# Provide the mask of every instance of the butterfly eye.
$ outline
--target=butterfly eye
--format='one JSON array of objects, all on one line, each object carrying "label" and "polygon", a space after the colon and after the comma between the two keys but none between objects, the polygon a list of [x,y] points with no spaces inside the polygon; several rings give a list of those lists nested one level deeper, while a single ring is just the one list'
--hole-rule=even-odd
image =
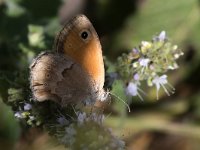
[{"label": "butterfly eye", "polygon": [[81,39],[84,40],[88,40],[90,36],[90,32],[87,30],[83,30],[80,34]]}]

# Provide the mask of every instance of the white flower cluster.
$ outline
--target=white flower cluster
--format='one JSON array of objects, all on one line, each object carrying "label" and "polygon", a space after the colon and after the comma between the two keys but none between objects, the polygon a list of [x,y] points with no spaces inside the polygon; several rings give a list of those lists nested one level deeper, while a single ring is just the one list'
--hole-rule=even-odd
[{"label": "white flower cluster", "polygon": [[147,85],[150,86],[155,86],[156,88],[157,94],[157,100],[158,98],[158,93],[161,88],[161,86],[167,95],[173,94],[175,89],[168,83],[167,76],[165,73],[169,70],[173,70],[178,68],[176,61],[179,57],[183,55],[183,52],[178,49],[177,45],[172,45],[169,41],[165,31],[162,31],[159,35],[155,36],[152,40],[152,42],[144,41],[142,41],[140,46],[139,48],[135,48],[127,55],[123,55],[125,56],[120,59],[119,60],[119,64],[122,64],[119,73],[122,69],[121,76],[125,76],[125,81],[129,80],[128,81],[128,84],[126,88],[126,94],[130,96],[139,96],[140,99],[143,99],[141,95],[141,93],[145,94],[139,87],[142,81],[147,81]]},{"label": "white flower cluster", "polygon": [[35,119],[36,118],[32,115],[31,115],[30,111],[32,110],[32,105],[28,103],[25,103],[22,110],[21,108],[20,110],[15,112],[14,116],[18,119],[26,119],[28,124],[31,125],[32,123]]},{"label": "white flower cluster", "polygon": [[78,116],[78,124],[72,124],[69,126],[65,127],[64,134],[65,135],[61,137],[60,141],[68,147],[72,149],[98,149],[107,150],[113,149],[120,150],[124,150],[125,144],[125,142],[112,135],[112,133],[110,129],[106,128],[102,125],[102,121],[103,119],[102,115],[98,115],[95,113],[91,114],[91,116],[86,114],[87,113],[79,113]]}]

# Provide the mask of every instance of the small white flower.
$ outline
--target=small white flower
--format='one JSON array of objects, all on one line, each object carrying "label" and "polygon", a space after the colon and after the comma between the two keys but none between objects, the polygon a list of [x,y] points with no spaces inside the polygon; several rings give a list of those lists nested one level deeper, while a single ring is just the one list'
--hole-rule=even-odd
[{"label": "small white flower", "polygon": [[177,69],[178,67],[179,66],[175,63],[172,65],[168,66],[168,69],[173,70]]},{"label": "small white flower", "polygon": [[84,121],[85,121],[87,117],[85,112],[81,113],[79,113],[78,116],[78,122],[81,126],[82,125]]},{"label": "small white flower", "polygon": [[142,47],[145,48],[149,48],[153,45],[151,43],[146,41],[142,41],[141,44]]},{"label": "small white flower", "polygon": [[63,115],[61,118],[60,116],[57,120],[58,123],[63,126],[66,125],[70,124],[69,123],[69,122]]},{"label": "small white flower", "polygon": [[130,96],[139,96],[140,99],[143,100],[142,96],[140,95],[138,91],[143,92],[141,93],[145,93],[138,87],[138,84],[131,82],[130,81],[126,89],[126,94]]},{"label": "small white flower", "polygon": [[133,48],[132,51],[134,54],[139,54],[139,50],[137,48]]},{"label": "small white flower", "polygon": [[174,67],[170,65],[169,67],[168,65],[168,69],[172,70],[176,69]]},{"label": "small white flower", "polygon": [[28,103],[27,102],[24,106],[24,110],[26,110],[27,111],[32,109],[32,105]]},{"label": "small white flower", "polygon": [[181,56],[185,54],[182,52],[180,53],[178,53],[174,54],[174,58],[177,59]]},{"label": "small white flower", "polygon": [[145,70],[145,68],[146,70],[150,61],[150,59],[146,58],[141,58],[138,60],[140,65],[141,67],[142,65],[141,72],[144,72]]},{"label": "small white flower", "polygon": [[179,54],[175,54],[174,57],[176,59],[177,59],[181,56]]},{"label": "small white flower", "polygon": [[29,116],[29,119],[33,121],[34,119],[35,121],[35,117],[33,116]]},{"label": "small white flower", "polygon": [[139,50],[137,48],[133,48],[132,51],[132,56],[131,54],[132,58],[133,59],[138,58],[140,54]]},{"label": "small white flower", "polygon": [[158,77],[160,76],[156,76],[153,80],[152,82],[156,85],[157,90],[161,89],[160,88],[160,85],[163,85],[167,83],[168,82],[167,79],[167,75],[161,75],[163,76]]},{"label": "small white flower", "polygon": [[158,37],[160,41],[164,41],[166,38],[166,32],[164,31],[162,31],[159,35]]},{"label": "small white flower", "polygon": [[138,62],[135,62],[132,64],[133,68],[137,68],[139,64]]},{"label": "small white flower", "polygon": [[15,117],[19,119],[24,117],[22,116],[21,112],[16,112],[14,115]]},{"label": "small white flower", "polygon": [[142,41],[141,44],[141,52],[144,54],[148,53],[146,52],[150,50],[148,49],[151,49],[152,45],[152,43],[146,41]]},{"label": "small white flower", "polygon": [[137,96],[138,91],[137,90],[137,84],[130,82],[127,87],[126,90],[127,95],[133,96]]},{"label": "small white flower", "polygon": [[139,64],[144,67],[147,67],[149,62],[150,62],[150,59],[146,58],[142,58],[140,59],[139,60]]},{"label": "small white flower", "polygon": [[153,41],[158,41],[163,42],[167,39],[166,32],[165,31],[161,31],[159,35],[155,36],[153,39]]},{"label": "small white flower", "polygon": [[133,75],[134,80],[138,81],[140,78],[138,73],[136,73],[135,75],[134,73],[134,77]]},{"label": "small white flower", "polygon": [[[167,75],[161,75],[163,76],[158,77],[160,76],[156,76],[153,80],[152,83],[155,84],[157,92],[157,100],[158,98],[158,90],[159,92],[161,85],[162,87],[168,96],[170,96],[170,93],[168,92],[174,93],[174,89],[175,90],[168,82],[167,79]],[[169,92],[166,86],[166,85],[168,85],[171,89]]]},{"label": "small white flower", "polygon": [[103,116],[105,115],[100,114],[92,113],[90,117],[91,120],[99,124],[102,124],[105,117]]}]

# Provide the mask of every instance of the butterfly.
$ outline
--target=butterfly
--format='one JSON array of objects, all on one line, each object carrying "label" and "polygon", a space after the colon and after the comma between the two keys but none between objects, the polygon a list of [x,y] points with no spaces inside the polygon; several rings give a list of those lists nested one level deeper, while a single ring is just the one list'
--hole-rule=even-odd
[{"label": "butterfly", "polygon": [[101,99],[104,94],[104,89],[103,91],[105,73],[104,70],[104,65],[101,45],[97,34],[92,24],[86,16],[82,15],[78,15],[69,21],[58,34],[55,40],[54,47],[52,52],[43,52],[35,58],[30,66],[30,85],[33,95],[34,99],[39,101],[52,100],[57,102],[63,105],[71,103],[75,103],[83,101],[89,99],[94,101],[97,99]]}]

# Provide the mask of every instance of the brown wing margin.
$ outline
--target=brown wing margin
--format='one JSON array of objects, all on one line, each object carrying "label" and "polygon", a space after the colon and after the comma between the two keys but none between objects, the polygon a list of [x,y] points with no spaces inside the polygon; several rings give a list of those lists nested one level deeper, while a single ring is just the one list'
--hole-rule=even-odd
[{"label": "brown wing margin", "polygon": [[73,28],[73,22],[78,18],[82,16],[85,16],[81,14],[79,15],[78,15],[74,17],[66,23],[59,33],[57,35],[54,41],[53,49],[54,51],[59,53],[63,53],[63,49],[64,41],[65,40],[69,30],[72,28]]}]

